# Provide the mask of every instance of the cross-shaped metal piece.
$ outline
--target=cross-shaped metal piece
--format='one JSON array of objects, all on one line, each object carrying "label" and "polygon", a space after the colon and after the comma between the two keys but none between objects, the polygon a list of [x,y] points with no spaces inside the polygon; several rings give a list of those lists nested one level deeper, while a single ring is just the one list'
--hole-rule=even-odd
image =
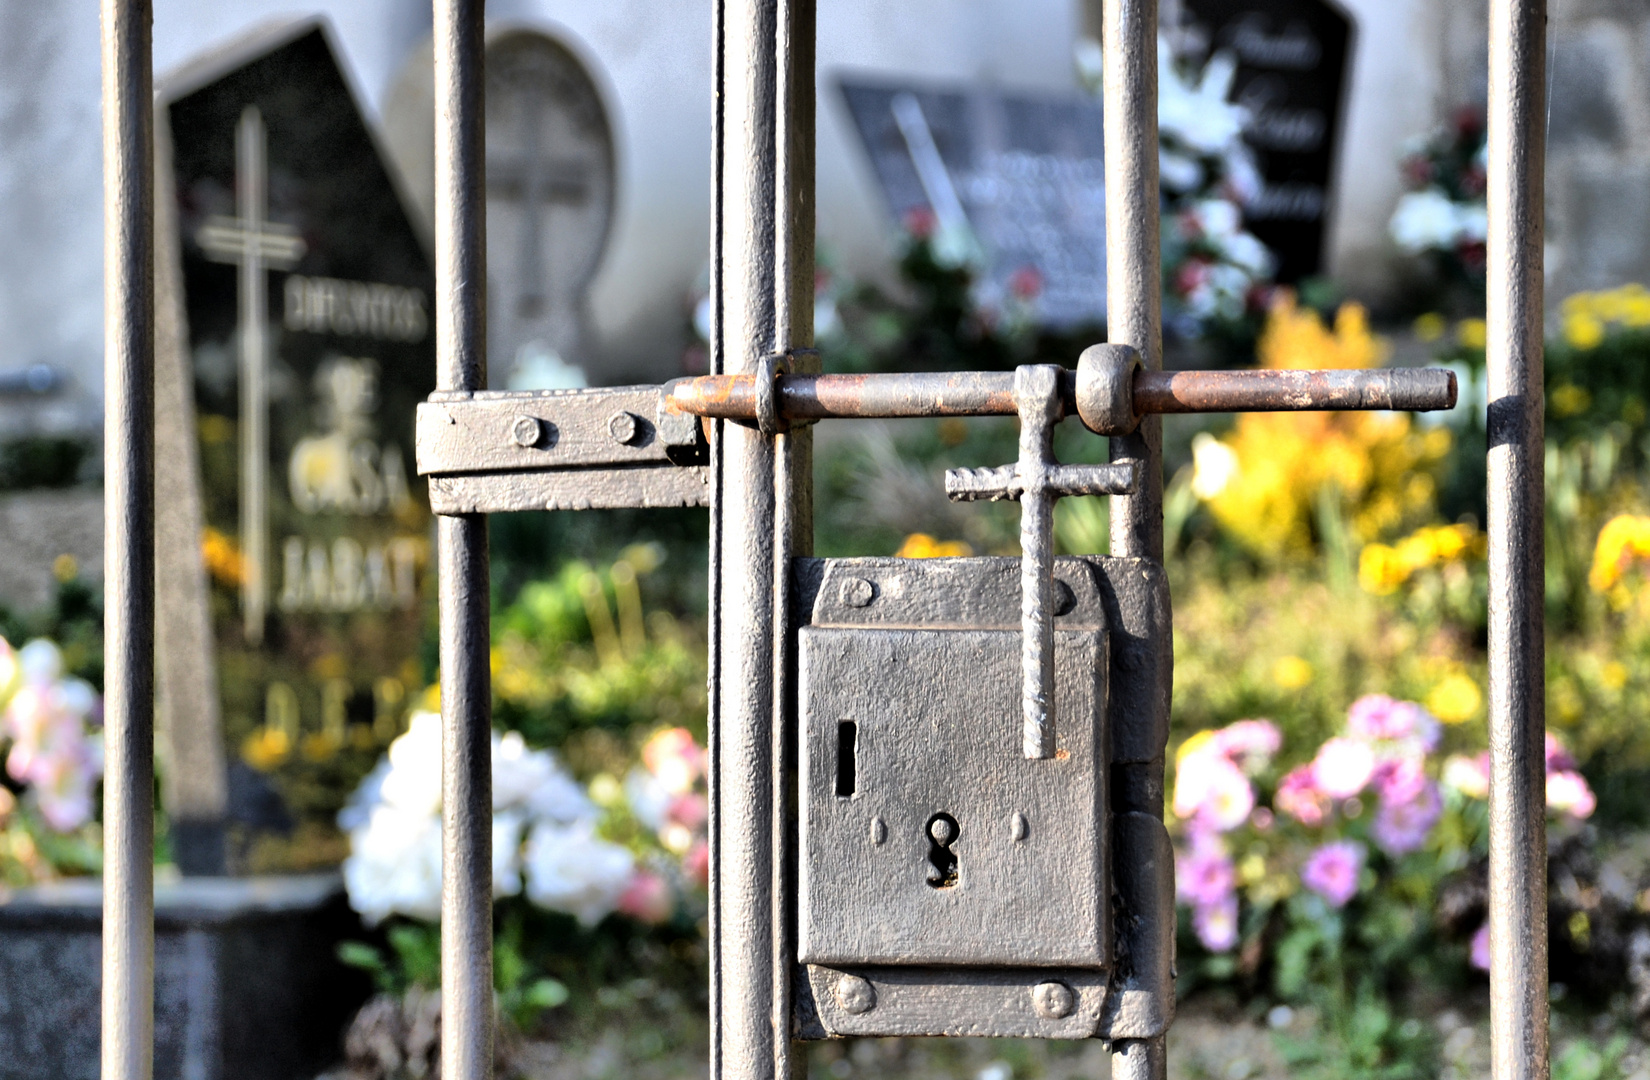
[{"label": "cross-shaped metal piece", "polygon": [[1026,365],[1015,370],[1014,401],[1020,422],[1019,461],[1011,467],[948,470],[944,481],[948,497],[956,501],[1017,499],[1021,505],[1021,576],[1023,753],[1027,759],[1047,759],[1055,755],[1053,618],[1056,613],[1053,576],[1053,502],[1065,496],[1131,494],[1137,486],[1137,470],[1133,464],[1063,465],[1053,460],[1053,427],[1066,414],[1060,393],[1061,367],[1054,365]]}]

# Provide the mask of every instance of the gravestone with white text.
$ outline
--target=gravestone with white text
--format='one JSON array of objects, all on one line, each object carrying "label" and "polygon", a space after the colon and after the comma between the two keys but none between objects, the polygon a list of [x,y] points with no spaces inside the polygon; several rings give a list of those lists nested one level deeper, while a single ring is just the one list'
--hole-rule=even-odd
[{"label": "gravestone with white text", "polygon": [[[398,730],[421,679],[419,657],[432,572],[428,502],[412,467],[413,407],[433,390],[432,267],[320,23],[305,20],[245,38],[161,83],[160,237],[159,504],[160,697],[165,806],[173,821],[176,856],[186,871],[289,868],[335,861],[342,853],[331,819],[342,799]],[[272,839],[272,828],[291,835],[295,844]]]},{"label": "gravestone with white text", "polygon": [[1066,329],[1103,322],[1105,311],[1105,212],[1103,131],[1099,101],[1089,97],[1007,93],[989,89],[907,86],[855,78],[842,80],[840,88],[894,219],[909,227],[915,215],[932,215],[937,244],[956,243],[959,236],[978,251],[942,253],[983,259],[977,297],[986,308],[1011,312],[1018,307],[1044,326]]},{"label": "gravestone with white text", "polygon": [[1254,153],[1264,182],[1260,195],[1244,207],[1245,226],[1278,256],[1278,280],[1292,283],[1322,270],[1346,91],[1353,26],[1349,17],[1331,0],[1182,0],[1183,44],[1199,60],[1224,49],[1238,61],[1231,98],[1251,111],[1242,137]]}]

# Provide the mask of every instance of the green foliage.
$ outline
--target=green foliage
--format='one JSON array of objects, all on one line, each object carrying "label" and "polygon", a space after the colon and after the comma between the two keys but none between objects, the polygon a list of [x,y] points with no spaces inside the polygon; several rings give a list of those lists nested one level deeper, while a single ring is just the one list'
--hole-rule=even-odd
[{"label": "green foliage", "polygon": [[83,466],[90,456],[93,447],[87,440],[44,436],[31,436],[0,444],[0,491],[71,487],[79,482]]}]

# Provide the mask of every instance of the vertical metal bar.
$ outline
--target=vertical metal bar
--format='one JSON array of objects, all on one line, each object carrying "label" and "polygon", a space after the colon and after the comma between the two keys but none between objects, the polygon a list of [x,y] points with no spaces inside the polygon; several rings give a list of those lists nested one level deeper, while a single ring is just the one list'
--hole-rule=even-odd
[{"label": "vertical metal bar", "polygon": [[[443,746],[442,1074],[449,1080],[483,1080],[493,1075],[493,1033],[489,595],[487,528],[485,515],[453,515],[438,519]],[[439,390],[476,391],[485,387],[485,208],[483,80],[483,0],[434,0],[436,147],[436,308]]]},{"label": "vertical metal bar", "polygon": [[[1158,0],[1103,0],[1102,15],[1104,143],[1106,183],[1108,341],[1135,347],[1146,371],[1162,368],[1160,226],[1157,109]],[[1133,435],[1111,439],[1111,460],[1137,463],[1138,488],[1134,495],[1111,497],[1111,555],[1163,560],[1161,418],[1148,415]],[[1112,810],[1117,819],[1135,813],[1160,821],[1163,759],[1113,766],[1139,775],[1113,776]],[[1113,1044],[1112,1069],[1114,1080],[1162,1080],[1166,1073],[1164,1036],[1155,1020],[1142,1038],[1119,1030]],[[1140,878],[1127,893],[1152,910],[1134,924],[1172,934],[1173,868],[1161,859],[1135,859],[1134,871]],[[1142,944],[1134,953],[1137,965],[1155,964],[1164,970],[1137,971],[1129,978],[1151,997],[1167,999],[1140,1014],[1154,1017],[1160,1008],[1172,1009],[1172,996],[1162,992],[1170,976],[1165,964],[1168,952]],[[1118,843],[1142,830],[1118,828]],[[1145,867],[1148,860],[1158,873],[1149,876]],[[1117,994],[1132,997],[1127,984]]]},{"label": "vertical metal bar", "polygon": [[105,666],[104,903],[102,955],[102,1076],[107,1080],[147,1080],[152,1075],[154,930],[153,921],[153,663],[154,591],[153,414],[154,339],[152,13],[149,0],[104,0],[101,7],[103,148],[105,179]]},{"label": "vertical metal bar", "polygon": [[[775,683],[780,605],[776,590],[776,438],[746,427],[721,424],[721,501],[716,510],[719,548],[716,747],[717,789],[713,858],[717,885],[716,996],[711,1000],[715,1077],[787,1077],[790,1072],[789,1018],[779,1015],[787,995],[776,992],[783,898],[774,894],[785,868],[776,864],[775,801],[782,793],[773,772],[777,717]],[[778,333],[790,286],[779,278],[777,224],[783,205],[778,171],[780,30],[779,0],[720,0],[719,164],[720,349],[724,371],[758,374],[781,343]]]},{"label": "vertical metal bar", "polygon": [[1492,1074],[1497,1080],[1544,1080],[1549,1075],[1544,726],[1544,598],[1543,275],[1545,134],[1546,0],[1492,0],[1489,11],[1488,204],[1488,404],[1487,521],[1489,541],[1489,729],[1491,761],[1489,890],[1490,894]]},{"label": "vertical metal bar", "polygon": [[[812,425],[795,425],[775,437],[774,508],[774,558],[770,573],[775,598],[772,628],[774,730],[770,749],[772,884],[772,1023],[776,1036],[774,1077],[792,1075],[790,1033],[793,999],[795,866],[792,852],[796,726],[793,721],[791,568],[794,558],[813,554]],[[816,0],[779,0],[776,30],[774,293],[774,349],[793,355],[792,370],[815,372],[813,306],[815,286],[815,44]]]},{"label": "vertical metal bar", "polygon": [[[721,848],[721,774],[722,644],[725,636],[722,618],[723,536],[726,420],[709,421],[710,489],[708,556],[707,666],[707,833],[710,857],[707,878],[708,917],[709,1077],[722,1077],[722,1011],[719,1005],[722,991]],[[723,308],[723,199],[725,104],[722,88],[725,83],[725,5],[719,0],[712,4],[713,81],[710,294],[709,373],[722,375],[727,370]]]}]

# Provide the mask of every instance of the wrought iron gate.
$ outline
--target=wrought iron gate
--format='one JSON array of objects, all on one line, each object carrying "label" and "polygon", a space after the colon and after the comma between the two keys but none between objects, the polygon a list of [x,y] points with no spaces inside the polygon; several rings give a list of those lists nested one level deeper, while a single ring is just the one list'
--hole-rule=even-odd
[{"label": "wrought iron gate", "polygon": [[[1155,0],[1106,0],[1104,17],[1109,344],[1086,351],[1075,373],[1052,367],[939,376],[822,377],[813,352],[814,0],[715,0],[712,376],[664,387],[536,395],[485,393],[482,0],[435,0],[438,391],[420,411],[419,456],[438,515],[444,744],[443,1075],[456,1080],[490,1075],[492,1025],[487,512],[534,507],[711,505],[711,1075],[788,1078],[794,1038],[860,1032],[944,1033],[948,1009],[1024,1034],[1068,1034],[1071,1016],[1112,1042],[1117,1077],[1161,1077],[1172,1006],[1173,870],[1161,821],[1169,675],[1166,603],[1118,584],[1119,566],[1162,580],[1160,412],[1257,409],[1426,408],[1454,404],[1447,373],[1166,373],[1161,371]],[[1093,833],[1094,948],[1076,959],[1029,963],[1016,942],[965,940],[907,968],[897,946],[841,944],[799,897],[799,849],[817,846],[800,769],[812,769],[802,624],[858,635],[846,650],[886,646],[870,605],[889,590],[889,560],[811,561],[811,422],[836,417],[1012,414],[1022,421],[1019,463],[948,477],[953,497],[1020,499],[1024,555],[1017,571],[986,559],[954,570],[975,592],[953,605],[987,654],[1012,639],[1022,680],[1013,756],[1034,764],[1066,757],[1049,728],[1075,639],[1091,640],[1091,668],[1134,704],[1100,717],[1090,786],[1105,795],[1078,824]],[[1542,596],[1542,292],[1545,0],[1490,2],[1489,437],[1492,1069],[1501,1080],[1547,1076]],[[103,0],[106,310],[107,611],[103,1073],[110,1080],[150,1076],[153,1016],[153,173],[149,0]],[[1055,564],[1048,535],[1053,497],[1110,494],[1114,560]],[[1068,467],[1051,460],[1048,425],[1071,412],[1111,441],[1112,466]],[[938,849],[949,850],[959,823],[939,813],[922,828]],[[908,610],[892,620],[932,648],[942,632]],[[1084,634],[1054,620],[1088,611]],[[868,842],[883,845],[889,826],[876,816]],[[1015,812],[1010,840],[1034,828]],[[953,587],[917,575],[914,590]],[[1095,599],[1065,580],[1089,580]]]}]

